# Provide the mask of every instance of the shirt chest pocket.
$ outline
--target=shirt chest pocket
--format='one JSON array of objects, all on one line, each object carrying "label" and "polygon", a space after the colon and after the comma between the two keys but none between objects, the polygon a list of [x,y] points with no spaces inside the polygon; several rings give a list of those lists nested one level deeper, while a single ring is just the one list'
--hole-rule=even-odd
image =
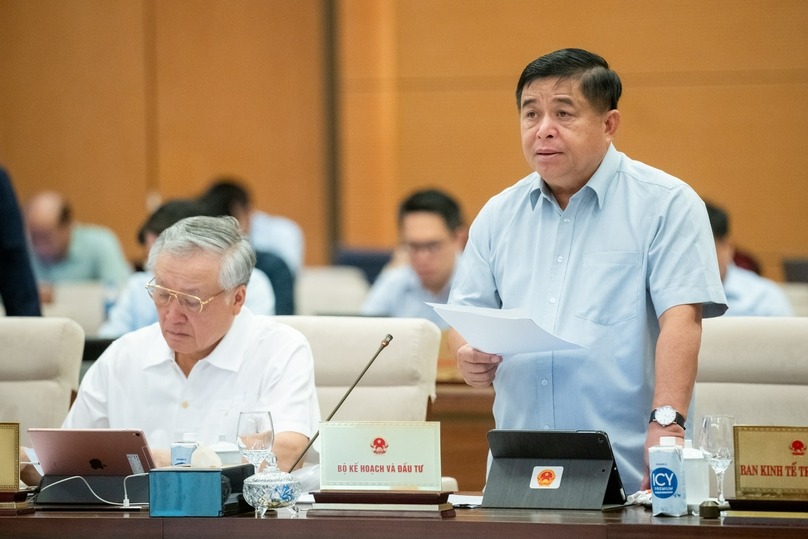
[{"label": "shirt chest pocket", "polygon": [[232,398],[230,399],[216,399],[212,401],[209,413],[205,419],[206,426],[211,429],[215,437],[221,434],[225,434],[227,441],[235,441],[236,430],[240,412],[245,411],[250,411],[249,405],[239,398]]},{"label": "shirt chest pocket", "polygon": [[644,275],[642,269],[643,252],[637,251],[612,251],[586,254],[583,259],[582,278],[573,284],[576,290],[574,308],[577,317],[603,325],[613,325],[636,317],[639,313],[640,301],[643,296]]}]

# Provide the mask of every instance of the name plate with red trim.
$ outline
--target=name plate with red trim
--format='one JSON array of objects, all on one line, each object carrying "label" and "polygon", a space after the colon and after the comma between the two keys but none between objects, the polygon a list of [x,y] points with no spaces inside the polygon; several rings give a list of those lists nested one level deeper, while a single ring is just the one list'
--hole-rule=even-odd
[{"label": "name plate with red trim", "polygon": [[736,426],[734,431],[736,497],[770,497],[808,499],[808,431],[808,427],[748,426]]},{"label": "name plate with red trim", "polygon": [[321,489],[362,490],[414,490],[439,491],[441,486],[440,443],[440,422],[421,422],[391,421],[387,422],[323,422],[320,426],[321,455],[320,459]]}]

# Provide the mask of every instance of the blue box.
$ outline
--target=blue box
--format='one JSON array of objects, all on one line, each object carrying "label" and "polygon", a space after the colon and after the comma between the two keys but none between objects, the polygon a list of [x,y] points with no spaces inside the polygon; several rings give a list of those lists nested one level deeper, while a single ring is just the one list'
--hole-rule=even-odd
[{"label": "blue box", "polygon": [[222,469],[210,469],[183,467],[166,467],[153,469],[149,473],[149,514],[153,517],[217,517],[223,515],[225,502],[230,494],[230,480],[222,474]]}]

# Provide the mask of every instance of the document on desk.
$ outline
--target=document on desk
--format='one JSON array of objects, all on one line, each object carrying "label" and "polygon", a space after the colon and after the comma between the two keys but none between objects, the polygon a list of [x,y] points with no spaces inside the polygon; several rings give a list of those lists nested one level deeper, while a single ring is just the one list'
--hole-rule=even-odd
[{"label": "document on desk", "polygon": [[586,348],[578,344],[559,338],[544,330],[522,309],[495,309],[470,306],[427,303],[447,322],[475,349],[492,354],[510,354],[572,350]]}]

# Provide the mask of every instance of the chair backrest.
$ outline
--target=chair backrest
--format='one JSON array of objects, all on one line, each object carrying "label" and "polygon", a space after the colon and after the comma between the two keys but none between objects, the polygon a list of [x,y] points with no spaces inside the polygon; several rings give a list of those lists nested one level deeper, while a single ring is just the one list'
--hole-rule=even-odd
[{"label": "chair backrest", "polygon": [[298,274],[295,283],[295,315],[344,315],[359,314],[370,287],[369,283],[360,269],[352,266],[312,266],[302,268]]},{"label": "chair backrest", "polygon": [[76,321],[88,336],[94,336],[105,319],[105,297],[106,289],[104,283],[99,281],[87,281],[85,282],[68,282],[53,284],[53,290],[54,298],[52,303],[44,304],[42,308],[44,317],[58,317],[69,318]]},{"label": "chair backrest", "polygon": [[359,268],[364,274],[368,282],[372,284],[384,268],[391,260],[393,253],[392,249],[375,249],[347,248],[338,248],[334,256],[333,263],[337,265],[353,266]]},{"label": "chair backrest", "polygon": [[808,258],[792,258],[783,260],[783,267],[786,281],[791,282],[801,282],[808,283]]},{"label": "chair backrest", "polygon": [[[695,391],[694,446],[698,447],[698,438],[702,417],[709,414],[734,415],[737,424],[762,425],[787,425],[808,426],[808,317],[721,317],[704,320],[697,381]],[[734,478],[731,467],[726,476],[726,493],[734,493]]]},{"label": "chair backrest", "polygon": [[30,445],[27,433],[28,427],[59,427],[67,413],[73,397],[78,388],[79,374],[84,343],[84,332],[77,322],[65,318],[5,317],[0,319],[0,422],[20,422],[20,440],[22,445]]},{"label": "chair backrest", "polygon": [[425,421],[428,400],[435,397],[437,362],[441,336],[439,328],[431,321],[414,318],[383,318],[340,316],[275,316],[278,321],[296,328],[306,336],[311,345],[315,364],[315,380],[322,418],[325,420],[368,363],[387,334],[393,335],[393,340],[381,353],[333,418],[334,421],[402,420],[413,421]]},{"label": "chair backrest", "polygon": [[781,282],[779,284],[789,301],[796,316],[808,316],[808,282]]}]

